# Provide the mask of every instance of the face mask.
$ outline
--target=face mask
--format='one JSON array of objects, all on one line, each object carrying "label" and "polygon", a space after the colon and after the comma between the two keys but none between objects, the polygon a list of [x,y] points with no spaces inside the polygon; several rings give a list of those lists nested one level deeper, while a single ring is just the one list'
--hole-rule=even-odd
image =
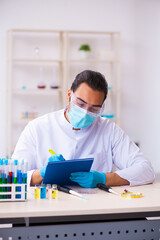
[{"label": "face mask", "polygon": [[93,114],[84,109],[81,108],[73,104],[72,105],[70,111],[68,113],[69,120],[71,124],[74,128],[84,128],[88,127],[92,124],[93,124],[94,121],[97,115],[95,114]]}]

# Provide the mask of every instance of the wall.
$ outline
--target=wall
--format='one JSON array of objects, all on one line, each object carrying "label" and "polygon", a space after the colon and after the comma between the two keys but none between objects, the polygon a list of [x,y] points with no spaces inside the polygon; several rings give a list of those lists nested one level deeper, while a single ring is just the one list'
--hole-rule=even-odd
[{"label": "wall", "polygon": [[148,157],[152,162],[155,170],[158,173],[160,173],[160,150],[159,146],[160,142],[159,140],[160,130],[159,122],[160,124],[160,109],[159,105],[160,101],[160,96],[159,92],[160,86],[160,31],[158,25],[160,21],[160,1],[156,0],[152,1],[148,0],[146,1],[139,1],[141,2],[136,10],[136,43],[136,54],[135,77],[137,80],[138,89],[139,93],[139,100],[137,103],[137,116],[138,114],[137,122],[135,130],[139,139],[142,144],[142,149]]},{"label": "wall", "polygon": [[[152,0],[143,0],[139,1],[135,0],[81,0],[32,0],[28,1],[22,0],[1,0],[0,3],[0,84],[0,115],[1,119],[0,128],[1,137],[0,142],[0,155],[5,152],[5,107],[6,70],[6,30],[13,28],[53,29],[74,30],[121,31],[121,83],[121,126],[130,136],[134,141],[138,141],[142,149],[152,162],[157,172],[160,171],[160,165],[158,162],[160,154],[158,151],[158,141],[159,121],[160,111],[158,107],[158,87],[160,84],[158,81],[160,74],[158,67],[159,54],[158,56],[160,34],[155,27],[160,20],[158,12],[160,1]],[[154,15],[154,19],[150,18]]]}]

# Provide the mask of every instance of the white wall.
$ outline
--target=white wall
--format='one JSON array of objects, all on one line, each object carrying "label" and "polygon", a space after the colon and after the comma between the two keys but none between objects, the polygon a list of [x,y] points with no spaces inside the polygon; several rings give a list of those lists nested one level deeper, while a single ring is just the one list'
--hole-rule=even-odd
[{"label": "white wall", "polygon": [[160,21],[160,0],[98,0],[36,0],[0,0],[0,120],[0,155],[5,152],[5,110],[4,105],[5,101],[6,75],[6,30],[13,28],[18,28],[78,30],[117,31],[121,31],[121,83],[122,81],[121,90],[121,126],[130,136],[134,141],[138,141],[143,151],[153,163],[156,172],[160,172],[160,163],[158,163],[160,155],[158,147],[158,140],[160,111],[158,107],[159,103],[158,89],[159,84],[160,71],[158,67],[159,62],[160,48],[159,44],[160,40],[160,32],[158,32],[158,24]]},{"label": "white wall", "polygon": [[137,127],[136,131],[139,139],[142,144],[142,149],[148,157],[152,162],[154,166],[156,172],[160,173],[160,142],[159,138],[160,134],[160,106],[159,108],[160,100],[160,96],[159,92],[160,88],[160,31],[159,27],[160,19],[160,0],[154,0],[152,1],[148,0],[146,1],[140,1],[141,3],[136,9],[136,16],[135,20],[136,28],[136,65],[135,71],[136,75],[139,94],[139,101],[138,105],[137,114],[139,114]]}]

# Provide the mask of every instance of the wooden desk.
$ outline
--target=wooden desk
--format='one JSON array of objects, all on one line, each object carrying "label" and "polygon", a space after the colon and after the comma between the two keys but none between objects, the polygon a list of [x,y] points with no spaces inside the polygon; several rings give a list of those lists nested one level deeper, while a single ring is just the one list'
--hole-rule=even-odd
[{"label": "wooden desk", "polygon": [[27,239],[27,236],[31,236],[29,239],[66,239],[72,240],[89,239],[95,240],[106,239],[124,239],[160,239],[160,219],[151,220],[151,217],[160,217],[160,183],[155,183],[153,184],[135,187],[115,187],[112,189],[121,194],[125,188],[129,189],[130,191],[143,192],[143,198],[126,199],[120,196],[105,192],[98,189],[91,194],[85,194],[89,200],[85,200],[59,191],[58,198],[50,200],[46,199],[42,200],[35,200],[33,196],[33,189],[30,190],[28,202],[0,202],[0,223],[12,223],[14,227],[4,229],[0,227],[0,237],[3,237],[3,240],[12,235],[14,239]]}]

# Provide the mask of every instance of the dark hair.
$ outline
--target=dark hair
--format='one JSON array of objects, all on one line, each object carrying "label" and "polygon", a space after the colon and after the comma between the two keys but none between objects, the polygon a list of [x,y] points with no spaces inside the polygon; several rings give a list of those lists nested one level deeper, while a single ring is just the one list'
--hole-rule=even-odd
[{"label": "dark hair", "polygon": [[104,99],[105,100],[107,96],[108,90],[108,84],[104,76],[99,72],[94,71],[90,70],[87,70],[83,71],[76,76],[74,81],[73,82],[71,86],[71,89],[74,93],[80,85],[81,83],[85,83],[94,90],[100,91],[104,93],[105,96]]}]

